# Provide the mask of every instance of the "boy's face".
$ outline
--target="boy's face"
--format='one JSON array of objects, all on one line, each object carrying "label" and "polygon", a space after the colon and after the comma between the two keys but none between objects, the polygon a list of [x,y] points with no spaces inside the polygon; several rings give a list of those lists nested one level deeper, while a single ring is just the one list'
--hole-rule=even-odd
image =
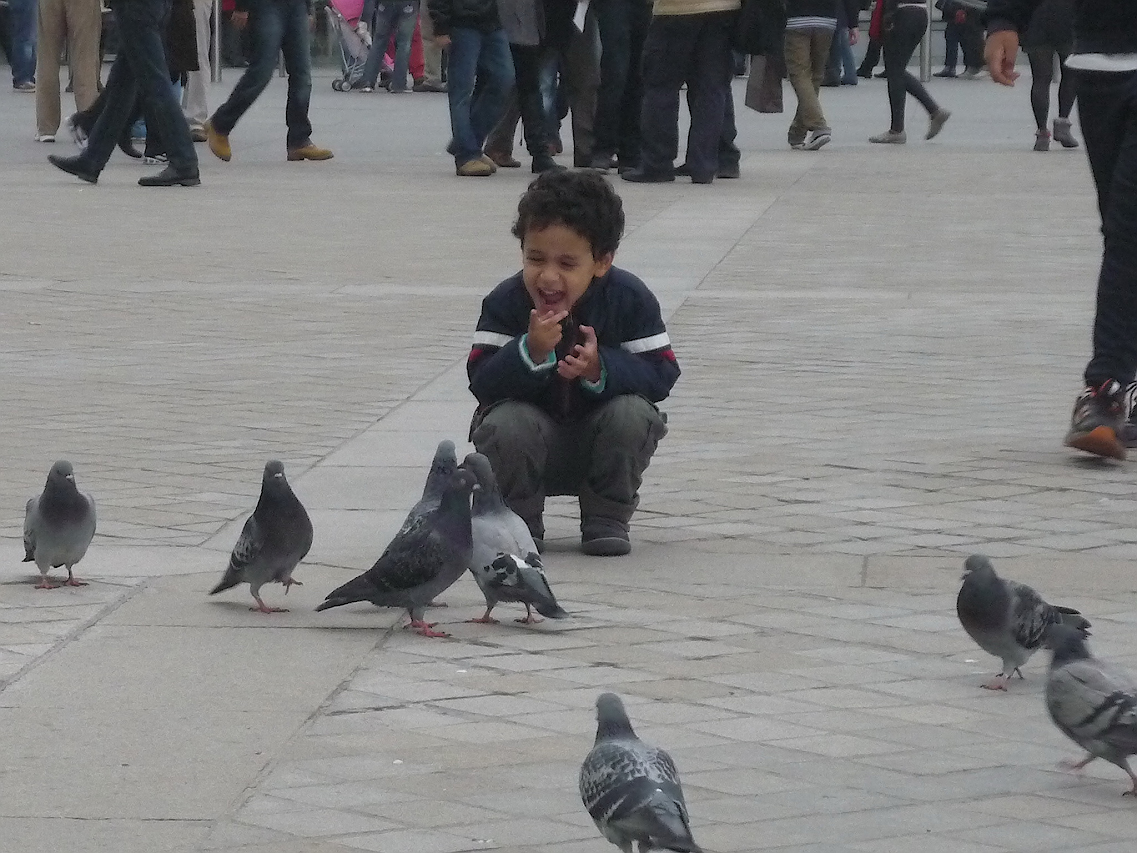
[{"label": "boy's face", "polygon": [[587,239],[574,230],[562,224],[554,224],[540,230],[532,229],[526,232],[522,244],[524,285],[539,315],[555,312],[568,312],[579,300],[595,278],[604,276],[612,266],[613,256],[610,252],[598,259],[593,258],[591,245]]}]

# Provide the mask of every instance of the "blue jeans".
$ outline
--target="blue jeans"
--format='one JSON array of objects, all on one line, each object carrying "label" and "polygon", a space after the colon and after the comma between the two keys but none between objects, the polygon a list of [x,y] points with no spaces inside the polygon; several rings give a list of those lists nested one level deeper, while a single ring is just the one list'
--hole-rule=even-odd
[{"label": "blue jeans", "polygon": [[1084,373],[1087,383],[1113,377],[1124,385],[1132,380],[1137,369],[1137,72],[1113,73],[1077,71],[1078,111],[1086,149],[1097,193],[1104,240],[1093,332],[1093,357]]},{"label": "blue jeans", "polygon": [[198,172],[198,163],[186,120],[172,90],[163,44],[163,32],[171,10],[171,0],[116,0],[113,9],[121,41],[119,52],[111,68],[106,85],[106,105],[91,131],[83,157],[99,172],[104,167],[134,111],[136,99],[141,98],[145,114],[165,146],[170,165],[180,173]]},{"label": "blue jeans", "polygon": [[36,50],[37,0],[9,0],[9,17],[11,33],[11,53],[9,57],[14,86],[35,80]]},{"label": "blue jeans", "polygon": [[[449,61],[448,96],[455,162],[459,166],[480,156],[486,138],[504,112],[508,96],[514,81],[514,70],[508,39],[502,29],[487,34],[471,28],[456,27],[452,30]],[[480,84],[475,94],[475,81]]]},{"label": "blue jeans", "polygon": [[270,82],[277,67],[277,55],[283,51],[288,83],[286,106],[287,148],[302,147],[310,138],[312,130],[308,115],[311,90],[311,70],[309,17],[306,0],[253,0],[250,4],[250,22],[254,43],[254,58],[224,104],[217,110],[209,121],[219,134],[228,135]]},{"label": "blue jeans", "polygon": [[387,49],[391,33],[395,32],[396,46],[395,59],[391,82],[391,91],[406,91],[406,80],[412,41],[419,10],[418,0],[380,0],[375,7],[373,22],[367,21],[372,28],[373,42],[368,54],[361,82],[363,86],[375,87],[382,61]]}]

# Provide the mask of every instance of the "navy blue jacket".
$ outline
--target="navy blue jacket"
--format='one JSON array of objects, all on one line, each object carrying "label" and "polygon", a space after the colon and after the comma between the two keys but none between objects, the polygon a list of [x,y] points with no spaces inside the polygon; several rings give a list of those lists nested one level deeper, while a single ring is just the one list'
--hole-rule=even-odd
[{"label": "navy blue jacket", "polygon": [[560,421],[577,419],[601,403],[621,394],[637,394],[655,403],[666,398],[680,374],[656,297],[638,277],[613,266],[605,277],[593,281],[565,321],[566,332],[555,354],[559,360],[576,344],[576,328],[582,324],[594,328],[603,365],[603,386],[599,391],[587,390],[579,380],[563,380],[552,366],[532,366],[520,349],[522,336],[527,333],[533,303],[525,289],[520,272],[502,282],[484,298],[467,367],[471,391],[478,400],[480,410],[506,399],[532,402]]},{"label": "navy blue jacket", "polygon": [[[1133,0],[1077,0],[1075,20],[1075,53],[1101,53],[1108,54],[1137,53],[1137,2]],[[1041,0],[990,0],[984,18],[989,32],[1011,29],[1024,33],[1035,9],[1041,4]]]}]

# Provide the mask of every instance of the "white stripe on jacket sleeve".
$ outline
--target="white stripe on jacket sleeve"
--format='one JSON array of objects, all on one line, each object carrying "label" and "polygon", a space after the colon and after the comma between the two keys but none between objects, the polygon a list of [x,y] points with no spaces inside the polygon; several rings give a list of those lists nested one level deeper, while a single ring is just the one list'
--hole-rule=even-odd
[{"label": "white stripe on jacket sleeve", "polygon": [[501,348],[508,344],[514,339],[513,336],[487,331],[475,331],[473,338],[473,346],[487,345]]},{"label": "white stripe on jacket sleeve", "polygon": [[670,340],[668,334],[666,332],[647,337],[628,341],[621,344],[621,348],[630,353],[641,353],[666,348],[670,346]]}]

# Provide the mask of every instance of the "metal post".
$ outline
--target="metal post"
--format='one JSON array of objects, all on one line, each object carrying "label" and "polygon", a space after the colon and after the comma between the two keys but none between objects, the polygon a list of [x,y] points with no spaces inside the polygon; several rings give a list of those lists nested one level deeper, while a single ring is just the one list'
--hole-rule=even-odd
[{"label": "metal post", "polygon": [[211,73],[211,83],[221,82],[222,74],[220,57],[221,31],[222,26],[220,0],[213,0],[212,9],[213,28],[210,51]]},{"label": "metal post", "polygon": [[927,0],[927,9],[928,21],[926,29],[920,45],[920,78],[922,82],[929,82],[931,79],[931,39],[933,6],[933,0]]}]

